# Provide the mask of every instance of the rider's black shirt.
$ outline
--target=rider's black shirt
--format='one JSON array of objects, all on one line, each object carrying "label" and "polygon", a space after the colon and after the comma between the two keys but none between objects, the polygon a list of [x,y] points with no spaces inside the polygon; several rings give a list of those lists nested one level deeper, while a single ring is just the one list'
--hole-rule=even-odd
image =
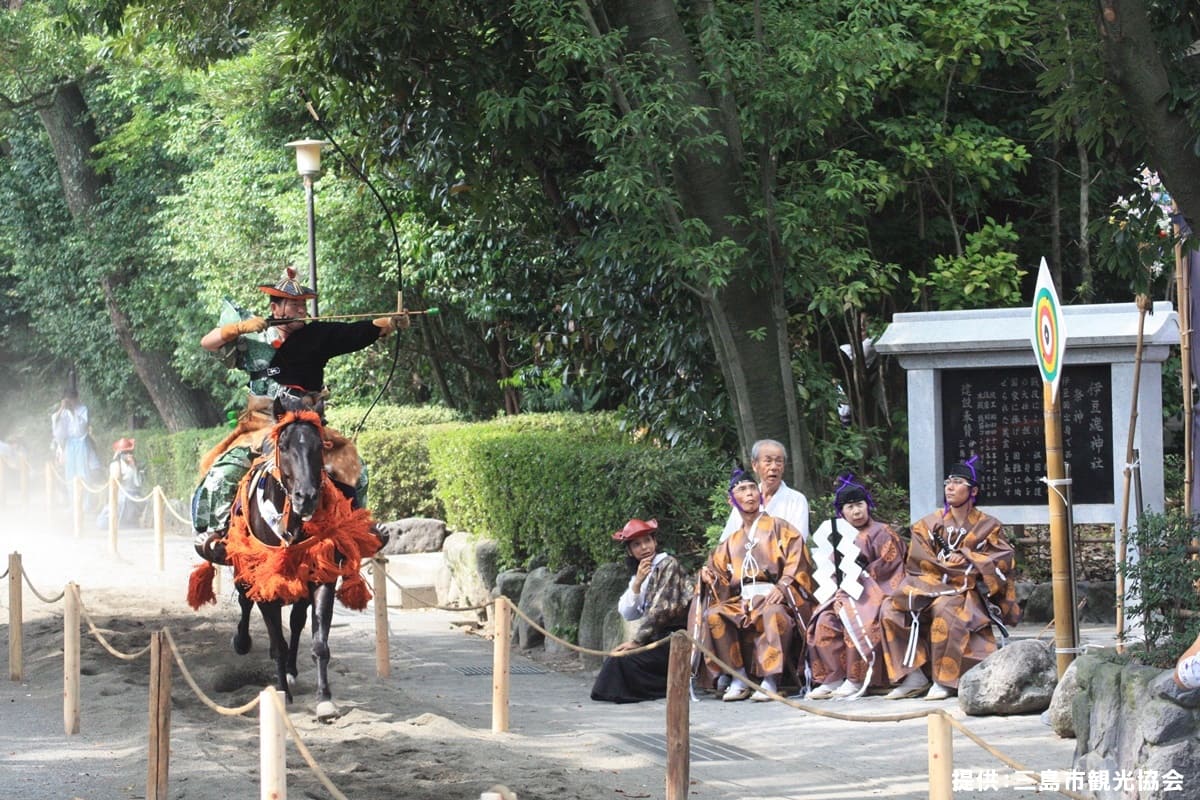
[{"label": "rider's black shirt", "polygon": [[277,350],[268,371],[271,378],[281,385],[295,387],[308,391],[320,391],[324,386],[324,368],[328,361],[336,356],[357,351],[366,348],[379,338],[381,331],[370,320],[351,323],[327,322],[316,321],[307,323],[304,327],[288,335]]}]

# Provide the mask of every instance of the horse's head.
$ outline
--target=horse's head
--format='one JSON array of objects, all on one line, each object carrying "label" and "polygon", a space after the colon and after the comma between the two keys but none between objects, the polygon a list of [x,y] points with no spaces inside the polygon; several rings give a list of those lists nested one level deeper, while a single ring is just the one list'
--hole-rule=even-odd
[{"label": "horse's head", "polygon": [[275,403],[276,426],[272,434],[275,447],[275,457],[281,483],[290,501],[292,513],[307,522],[316,511],[321,495],[324,470],[323,457],[325,446],[321,420],[317,413],[308,410],[292,411],[277,399]]}]

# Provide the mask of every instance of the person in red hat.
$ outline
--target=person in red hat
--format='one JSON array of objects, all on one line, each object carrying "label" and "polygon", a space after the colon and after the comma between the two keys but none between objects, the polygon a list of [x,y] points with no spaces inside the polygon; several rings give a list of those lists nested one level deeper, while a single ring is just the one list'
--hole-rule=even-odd
[{"label": "person in red hat", "polygon": [[[118,527],[136,527],[144,501],[137,499],[143,485],[143,475],[134,455],[137,440],[130,438],[122,438],[113,443],[113,456],[109,464],[109,479],[118,483],[117,515]],[[109,508],[106,502],[97,519],[97,527],[105,529],[108,525]]]},{"label": "person in red hat", "polygon": [[[624,545],[629,565],[634,572],[628,587],[618,602],[618,612],[628,621],[641,620],[633,638],[617,646],[613,652],[621,654],[662,639],[685,626],[690,595],[687,577],[679,563],[674,557],[658,549],[656,533],[658,525],[656,520],[645,521],[633,518],[611,538]],[[629,703],[666,697],[669,647],[664,644],[648,651],[607,657],[601,666],[591,692],[591,700],[619,703]]]},{"label": "person in red hat", "polygon": [[[333,357],[364,349],[390,333],[409,326],[408,316],[402,313],[354,322],[309,321],[306,301],[317,296],[315,291],[298,282],[295,271],[289,266],[278,283],[261,285],[257,288],[269,296],[269,318],[255,316],[225,303],[220,323],[201,338],[201,347],[217,355],[227,366],[239,368],[248,374],[248,401],[235,429],[202,459],[201,470],[206,476],[193,494],[192,513],[196,550],[205,560],[225,564],[224,545],[231,507],[240,481],[261,449],[262,443],[273,424],[272,401],[282,393],[295,397],[322,414],[327,391],[324,382],[324,368]],[[326,454],[326,466],[333,481],[359,507],[364,507],[368,482],[365,466],[350,440],[326,426],[331,445]]]}]

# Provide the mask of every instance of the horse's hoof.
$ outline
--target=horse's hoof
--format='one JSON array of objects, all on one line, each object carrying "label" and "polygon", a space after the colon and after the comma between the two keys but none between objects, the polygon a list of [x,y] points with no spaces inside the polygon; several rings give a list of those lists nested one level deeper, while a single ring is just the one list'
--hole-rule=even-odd
[{"label": "horse's hoof", "polygon": [[235,653],[239,655],[246,655],[252,650],[252,638],[248,635],[244,637],[235,634],[232,638],[232,646]]},{"label": "horse's hoof", "polygon": [[295,691],[297,682],[295,674],[288,673],[286,676],[287,688],[289,694],[294,691]]},{"label": "horse's hoof", "polygon": [[327,722],[337,718],[340,714],[339,710],[331,700],[323,700],[318,702],[316,709],[316,717],[318,721]]}]

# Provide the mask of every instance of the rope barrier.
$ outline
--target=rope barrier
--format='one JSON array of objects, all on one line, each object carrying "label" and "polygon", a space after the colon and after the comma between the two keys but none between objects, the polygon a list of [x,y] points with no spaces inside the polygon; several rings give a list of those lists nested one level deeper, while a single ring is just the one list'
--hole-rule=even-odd
[{"label": "rope barrier", "polygon": [[292,737],[298,751],[306,763],[318,779],[336,800],[349,800],[330,780],[316,762],[311,753],[303,741],[298,730],[294,727],[278,692],[272,694],[273,701],[285,726]]},{"label": "rope barrier", "polygon": [[[491,603],[490,602],[472,606],[443,606],[439,605],[425,606],[437,610],[461,612],[482,610],[490,607]],[[388,581],[397,587],[400,591],[402,596],[407,592],[411,595],[411,591],[407,589],[400,584],[390,575],[385,570],[384,574]],[[372,561],[364,566],[368,575],[374,575],[374,565]]]},{"label": "rope barrier", "polygon": [[102,646],[106,650],[113,656],[126,661],[133,661],[139,658],[150,650],[150,645],[148,644],[140,650],[134,653],[123,653],[117,650],[106,640],[92,620],[85,606],[80,602],[80,613],[87,625],[90,632]]},{"label": "rope barrier", "polygon": [[236,707],[227,707],[219,705],[208,697],[198,685],[187,668],[168,627],[163,630],[174,659],[189,686],[200,701],[211,710],[223,716],[241,716],[254,709],[260,704],[257,696],[252,700],[242,706]]},{"label": "rope barrier", "polygon": [[4,572],[0,575],[0,580],[1,580],[7,577],[9,573],[9,569],[7,567]]},{"label": "rope barrier", "polygon": [[[166,510],[179,521],[187,526],[191,527],[192,521],[188,518],[182,516],[176,512],[170,503],[166,502],[165,496],[163,504]],[[161,487],[155,487],[158,489],[161,491]]]},{"label": "rope barrier", "polygon": [[[21,573],[25,584],[36,597],[43,602],[49,604],[53,604],[62,600],[65,595],[65,591],[60,593],[59,595],[52,599],[44,597],[29,580],[28,573],[23,567]],[[6,570],[5,575],[9,572]]]},{"label": "rope barrier", "polygon": [[143,503],[152,499],[159,488],[158,486],[153,487],[149,494],[148,494],[143,497],[137,497],[130,494],[119,482],[117,486],[119,493],[131,502]]},{"label": "rope barrier", "polygon": [[532,619],[514,604],[510,602],[509,605],[517,615],[521,617],[526,623],[549,639],[558,643],[571,650],[585,654],[602,657],[625,657],[655,649],[670,641],[670,635],[644,646],[619,652],[615,651],[602,651],[584,647],[567,641],[551,633]]},{"label": "rope barrier", "polygon": [[[965,726],[965,724],[942,711],[935,712],[942,714],[949,723],[953,727],[964,735],[983,750],[1019,773],[1027,775],[1036,780],[1038,784],[1042,784],[1042,778],[1040,773],[1026,768],[1018,762],[999,751]],[[1056,792],[1074,800],[1090,800],[1086,796],[1063,789],[1057,789]]]}]

